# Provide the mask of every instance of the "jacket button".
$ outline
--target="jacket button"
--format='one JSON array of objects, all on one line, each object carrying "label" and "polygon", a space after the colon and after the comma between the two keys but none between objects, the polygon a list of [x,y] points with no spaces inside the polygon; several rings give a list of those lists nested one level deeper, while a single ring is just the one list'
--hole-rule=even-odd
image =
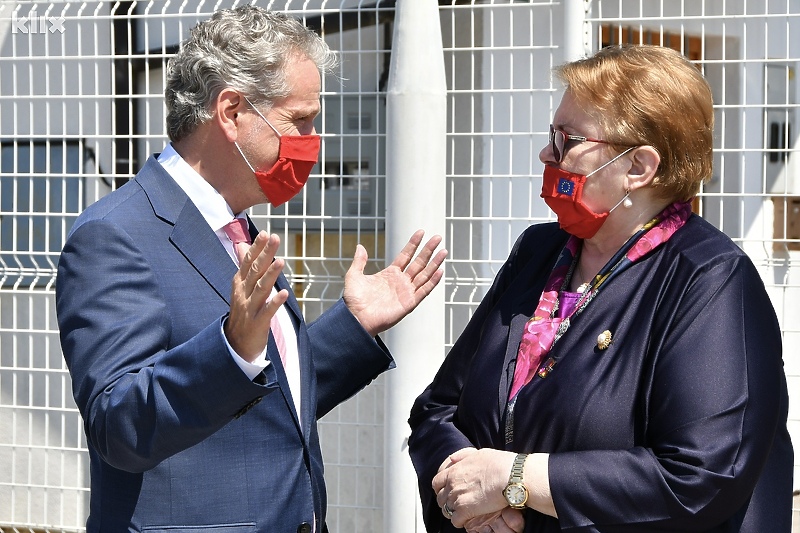
[{"label": "jacket button", "polygon": [[310,524],[306,522],[302,522],[297,528],[297,533],[310,533],[312,532],[312,528]]}]

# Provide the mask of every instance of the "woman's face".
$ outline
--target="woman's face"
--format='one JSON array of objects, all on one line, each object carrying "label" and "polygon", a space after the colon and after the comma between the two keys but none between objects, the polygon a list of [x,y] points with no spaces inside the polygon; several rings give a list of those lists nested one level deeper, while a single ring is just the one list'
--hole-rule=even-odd
[{"label": "woman's face", "polygon": [[[625,194],[624,174],[631,164],[624,156],[604,168],[589,176],[583,188],[583,199],[587,206],[596,213],[608,212]],[[584,175],[589,174],[607,163],[617,155],[607,144],[585,141],[587,142],[569,141],[565,143],[564,153],[561,163],[556,162],[550,142],[541,150],[539,157],[543,164],[554,166],[573,173]],[[589,105],[581,105],[570,91],[566,91],[553,117],[553,126],[570,134],[604,140],[605,133],[598,122],[587,111]]]}]

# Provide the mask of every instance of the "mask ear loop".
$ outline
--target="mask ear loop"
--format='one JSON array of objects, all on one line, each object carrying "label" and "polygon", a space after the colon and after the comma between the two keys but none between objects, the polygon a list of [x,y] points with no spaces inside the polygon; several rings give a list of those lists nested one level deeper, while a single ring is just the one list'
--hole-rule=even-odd
[{"label": "mask ear loop", "polygon": [[274,132],[279,138],[283,136],[279,132],[266,118],[252,103],[246,96],[242,94],[242,96],[256,113],[261,117]]},{"label": "mask ear loop", "polygon": [[[280,139],[282,136],[278,131],[266,118],[252,103],[243,93],[242,96],[245,100],[250,106],[267,124],[274,132]],[[252,172],[254,173],[256,172],[253,166],[251,165],[236,141],[233,142],[242,157]]]},{"label": "mask ear loop", "polygon": [[255,170],[249,162],[248,160],[241,149],[236,141],[234,141],[234,144],[242,157],[252,172],[255,173]]},{"label": "mask ear loop", "polygon": [[[609,165],[635,148],[637,148],[636,146],[628,147],[628,148],[601,166],[590,173],[586,175],[587,178]],[[613,207],[609,210],[609,214],[614,211],[617,207],[625,202],[625,208],[629,207],[633,204],[629,198],[630,192],[628,188],[624,197]]]},{"label": "mask ear loop", "polygon": [[635,148],[639,146],[633,146],[628,148],[598,168],[586,175],[587,178],[609,165]]}]

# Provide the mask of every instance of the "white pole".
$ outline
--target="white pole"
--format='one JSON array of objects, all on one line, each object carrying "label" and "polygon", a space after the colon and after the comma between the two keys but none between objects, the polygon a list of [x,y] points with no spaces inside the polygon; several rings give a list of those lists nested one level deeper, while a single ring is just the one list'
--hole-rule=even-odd
[{"label": "white pole", "polygon": [[587,12],[590,6],[589,0],[565,0],[564,5],[564,42],[563,46],[564,54],[563,61],[566,62],[577,60],[588,55],[591,50],[591,29],[586,22]]},{"label": "white pole", "polygon": [[[392,259],[416,229],[425,229],[427,238],[434,234],[445,236],[446,181],[446,86],[440,20],[437,0],[397,1],[387,97],[386,257]],[[385,334],[384,338],[397,363],[397,367],[386,374],[385,419],[384,533],[411,533],[424,530],[422,525],[416,476],[408,454],[407,441],[410,430],[407,422],[413,401],[431,380],[443,359],[445,334],[444,311],[445,291],[443,281],[414,312]]]}]

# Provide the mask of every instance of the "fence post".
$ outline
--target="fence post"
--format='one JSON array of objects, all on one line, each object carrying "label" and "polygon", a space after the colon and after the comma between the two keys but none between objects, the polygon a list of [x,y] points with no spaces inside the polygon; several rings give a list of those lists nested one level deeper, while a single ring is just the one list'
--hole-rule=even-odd
[{"label": "fence post", "polygon": [[591,4],[590,0],[565,0],[564,5],[564,22],[563,61],[567,62],[576,60],[586,56],[591,52],[591,29],[586,21],[589,9]]},{"label": "fence post", "polygon": [[[387,97],[386,232],[387,260],[391,260],[417,228],[425,229],[427,237],[437,233],[445,236],[446,179],[446,86],[440,21],[437,0],[415,0],[408,2],[397,2]],[[386,374],[384,465],[384,533],[410,533],[424,530],[420,520],[416,476],[408,454],[407,439],[409,434],[408,417],[413,400],[431,380],[443,358],[445,333],[444,310],[445,290],[443,281],[414,312],[385,334],[385,340],[397,363],[397,367]]]}]

